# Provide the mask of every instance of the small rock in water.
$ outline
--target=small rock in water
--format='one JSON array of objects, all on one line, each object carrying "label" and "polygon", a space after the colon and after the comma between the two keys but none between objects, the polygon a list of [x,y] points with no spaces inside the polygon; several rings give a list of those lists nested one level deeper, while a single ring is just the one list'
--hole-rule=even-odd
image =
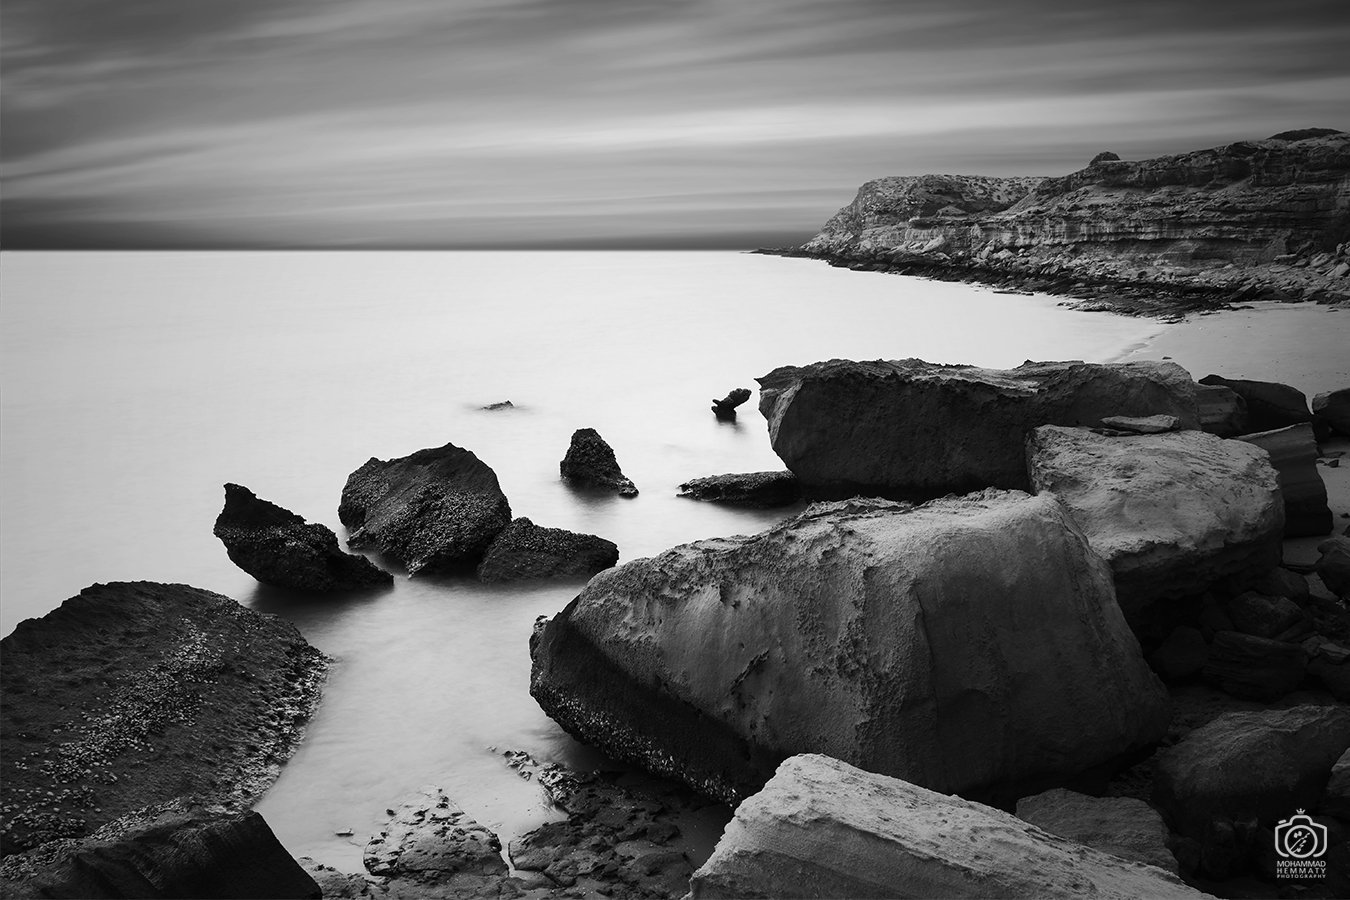
[{"label": "small rock in water", "polygon": [[736,408],[747,401],[751,395],[751,390],[743,388],[736,388],[729,392],[726,397],[721,400],[713,400],[711,409],[719,420],[734,420],[736,416]]},{"label": "small rock in water", "polygon": [[487,411],[500,411],[515,408],[513,403],[509,400],[504,400],[506,401],[497,402],[481,407],[482,410]]},{"label": "small rock in water", "polygon": [[349,837],[354,835],[353,829],[347,828],[334,832],[335,836],[342,837]]}]

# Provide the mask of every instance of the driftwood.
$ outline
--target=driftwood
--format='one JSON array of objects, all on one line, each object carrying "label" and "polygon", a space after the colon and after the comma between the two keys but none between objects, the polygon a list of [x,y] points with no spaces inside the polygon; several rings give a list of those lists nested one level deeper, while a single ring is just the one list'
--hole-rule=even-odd
[{"label": "driftwood", "polygon": [[751,395],[751,390],[743,388],[736,388],[729,392],[725,398],[721,400],[714,399],[711,409],[719,419],[731,420],[736,418],[736,408],[748,400]]}]

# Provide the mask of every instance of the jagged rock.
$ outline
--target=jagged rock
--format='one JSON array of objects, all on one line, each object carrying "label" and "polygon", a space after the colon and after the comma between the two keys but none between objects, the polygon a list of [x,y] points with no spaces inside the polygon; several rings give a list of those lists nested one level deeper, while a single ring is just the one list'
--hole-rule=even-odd
[{"label": "jagged rock", "polygon": [[876,495],[913,498],[965,492],[990,486],[1020,489],[1028,488],[1024,440],[1030,429],[1046,423],[1099,426],[1105,416],[1175,414],[1186,428],[1198,427],[1193,383],[1184,369],[1172,363],[1154,362],[1102,365],[1073,362],[1030,363],[1005,371],[933,364],[912,360],[861,362],[834,360],[803,367],[781,367],[761,378],[760,411],[768,421],[772,447],[813,496]]},{"label": "jagged rock", "polygon": [[1350,710],[1340,706],[1298,706],[1287,709],[1224,713],[1156,755],[1152,800],[1168,817],[1175,831],[1198,838],[1215,818],[1239,821],[1254,819],[1268,828],[1298,808],[1314,808],[1328,780],[1333,765],[1350,745]]},{"label": "jagged rock", "polygon": [[1128,797],[1094,797],[1064,789],[1053,789],[1037,795],[1020,799],[1015,807],[1017,817],[1048,832],[1120,858],[1140,862],[1176,873],[1178,863],[1167,845],[1169,833],[1161,815],[1142,800]]},{"label": "jagged rock", "polygon": [[1196,384],[1196,394],[1201,429],[1209,433],[1228,438],[1252,432],[1248,419],[1245,400],[1230,388],[1220,385]]},{"label": "jagged rock", "polygon": [[1312,418],[1306,396],[1296,388],[1278,383],[1226,378],[1212,374],[1198,380],[1200,384],[1226,387],[1242,397],[1246,405],[1249,428],[1257,433],[1310,422]]},{"label": "jagged rock", "polygon": [[334,867],[325,865],[309,857],[300,857],[296,860],[304,870],[318,885],[325,900],[372,900],[387,896],[387,891],[382,884],[360,874],[342,872]]},{"label": "jagged rock", "polygon": [[112,825],[86,839],[42,848],[34,854],[7,858],[2,873],[6,897],[125,898],[321,898],[320,887],[283,848],[261,816],[253,811],[230,815],[211,814],[199,809],[188,811],[174,807],[142,822],[138,816]]},{"label": "jagged rock", "polygon": [[1247,591],[1230,600],[1227,605],[1227,612],[1237,631],[1256,637],[1289,640],[1279,637],[1296,626],[1307,621],[1307,617],[1299,606],[1288,598],[1267,596],[1253,591]]},{"label": "jagged rock", "polygon": [[585,743],[732,803],[759,788],[782,759],[800,750],[821,750],[877,772],[898,775],[941,791],[988,791],[1081,771],[1160,738],[1170,717],[1162,686],[1146,665],[1113,600],[1109,572],[1054,498],[990,491],[919,506],[866,500],[820,505],[761,534],[699,541],[598,574],[562,613],[538,627],[531,641],[531,692],[548,714]]},{"label": "jagged rock", "polygon": [[1306,578],[1302,575],[1280,566],[1272,570],[1253,583],[1253,589],[1268,596],[1283,597],[1291,600],[1301,605],[1309,600],[1310,593]]},{"label": "jagged rock", "polygon": [[731,420],[736,418],[736,408],[746,402],[751,396],[751,390],[743,388],[738,388],[730,391],[726,397],[721,400],[713,400],[711,407],[718,419]]},{"label": "jagged rock", "polygon": [[613,450],[593,428],[582,428],[573,433],[568,451],[560,464],[560,471],[563,478],[578,484],[615,489],[622,496],[635,496],[638,492],[632,481],[624,476],[618,464]]},{"label": "jagged rock", "polygon": [[228,482],[225,486],[225,505],[215,523],[213,532],[223,543],[232,562],[262,583],[296,591],[321,592],[356,590],[392,583],[392,577],[361,556],[344,553],[339,546],[335,534],[323,524],[305,522],[300,516],[256,496],[249,489]]},{"label": "jagged rock", "polygon": [[1187,678],[1201,671],[1208,659],[1209,649],[1201,630],[1186,626],[1181,626],[1174,629],[1156,650],[1148,656],[1149,665],[1164,680],[1170,682]]},{"label": "jagged rock", "polygon": [[1350,436],[1350,388],[1343,388],[1334,391],[1321,393],[1315,396],[1312,401],[1312,411],[1314,420],[1323,424],[1330,432],[1345,436]]},{"label": "jagged rock", "polygon": [[497,836],[474,820],[452,802],[441,788],[426,787],[413,794],[398,807],[389,823],[367,843],[363,856],[364,867],[372,874],[398,878],[436,881],[458,876],[505,876],[509,870],[501,855],[501,842]]},{"label": "jagged rock", "polygon": [[1102,427],[1105,429],[1136,434],[1158,434],[1180,430],[1180,421],[1176,416],[1162,415],[1141,417],[1113,416],[1104,417],[1101,421]]},{"label": "jagged rock", "polygon": [[537,526],[529,518],[516,518],[494,539],[477,571],[478,577],[485,582],[499,582],[546,578],[565,578],[586,577],[614,565],[619,557],[618,547],[612,542],[594,535],[577,533],[562,529]]},{"label": "jagged rock", "polygon": [[795,475],[787,471],[717,475],[693,479],[679,486],[679,496],[697,500],[765,508],[770,508],[789,505],[798,501],[801,495],[801,488]]},{"label": "jagged rock", "polygon": [[454,569],[479,562],[494,538],[511,520],[510,507],[494,472],[471,452],[449,443],[442,447],[417,451],[409,456],[387,461],[372,458],[348,477],[342,493],[338,517],[350,531],[349,544],[356,548],[378,550],[406,567],[410,574]]},{"label": "jagged rock", "polygon": [[1324,814],[1336,816],[1341,819],[1350,820],[1350,749],[1348,749],[1333,766],[1318,809]]},{"label": "jagged rock", "polygon": [[137,582],[93,585],[40,619],[23,620],[0,644],[0,694],[0,845],[5,855],[60,838],[81,836],[133,811],[181,796],[232,812],[247,810],[275,780],[316,705],[327,662],[288,621],[249,610],[228,597],[184,585]]},{"label": "jagged rock", "polygon": [[1210,653],[1201,674],[1206,680],[1230,695],[1241,698],[1268,701],[1276,699],[1290,692],[1300,684],[1307,670],[1307,656],[1300,645],[1250,635],[1235,631],[1218,631],[1210,646]]},{"label": "jagged rock", "polygon": [[1155,435],[1107,437],[1085,430],[1043,425],[1028,438],[1028,467],[1035,490],[1053,492],[1063,501],[1096,550],[1111,564],[1119,601],[1133,627],[1144,631],[1153,617],[1166,621],[1166,602],[1199,593],[1217,582],[1256,578],[1280,563],[1283,507],[1276,476],[1265,453],[1255,447],[1197,431]]},{"label": "jagged rock", "polygon": [[1116,857],[1056,836],[998,810],[859,769],[820,755],[799,755],[785,761],[761,792],[741,803],[708,862],[695,873],[690,883],[690,898],[931,897],[1074,898],[1203,897],[1163,869]]},{"label": "jagged rock", "polygon": [[1315,572],[1328,589],[1334,592],[1342,599],[1350,597],[1350,537],[1335,536],[1318,544],[1319,558],[1314,565]]},{"label": "jagged rock", "polygon": [[1327,534],[1333,527],[1333,516],[1329,507],[1326,487],[1317,469],[1317,447],[1311,426],[1305,423],[1253,434],[1242,435],[1237,439],[1265,449],[1279,477],[1279,484],[1284,501],[1286,538]]}]

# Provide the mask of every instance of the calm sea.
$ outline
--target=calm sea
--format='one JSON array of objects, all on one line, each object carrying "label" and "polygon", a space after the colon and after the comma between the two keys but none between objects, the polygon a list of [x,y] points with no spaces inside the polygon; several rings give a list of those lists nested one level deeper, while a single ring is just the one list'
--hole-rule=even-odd
[{"label": "calm sea", "polygon": [[[833,358],[904,358],[1005,367],[1030,359],[1114,359],[1160,330],[1154,322],[1061,310],[1054,299],[1005,295],[969,286],[833,269],[819,262],[728,253],[481,253],[5,253],[0,318],[0,606],[4,634],[23,618],[42,615],[93,582],[141,579],[196,584],[293,620],[309,641],[336,659],[323,704],[300,749],[259,808],[290,851],[359,871],[360,847],[401,795],[424,784],[442,784],[466,810],[508,840],[546,817],[538,787],[514,775],[491,748],[527,750],[543,761],[596,762],[541,713],[528,694],[528,636],[536,616],[557,613],[579,589],[578,582],[523,588],[485,587],[466,580],[399,581],[393,590],[361,599],[301,601],[264,590],[230,563],[211,530],[227,480],[339,531],[336,509],[346,475],[370,457],[391,458],[451,441],[472,450],[496,470],[516,516],[613,539],[627,561],[695,538],[760,531],[785,513],[738,511],[676,498],[677,484],[699,475],[780,468],[752,399],[735,424],[719,424],[709,402],[778,366]],[[642,493],[633,500],[579,496],[558,480],[558,465],[573,430],[587,425],[603,434]],[[515,409],[489,413],[480,407],[510,399]]]}]

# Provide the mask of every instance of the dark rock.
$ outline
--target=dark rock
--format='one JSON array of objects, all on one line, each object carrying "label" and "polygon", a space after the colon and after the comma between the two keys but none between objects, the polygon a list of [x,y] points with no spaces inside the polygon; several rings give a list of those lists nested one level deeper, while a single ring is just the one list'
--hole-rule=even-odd
[{"label": "dark rock", "polygon": [[803,367],[782,367],[761,378],[760,411],[768,421],[772,446],[811,496],[879,495],[911,499],[995,487],[1025,489],[1029,486],[1024,445],[1026,435],[1039,424],[1099,426],[1104,416],[1176,415],[1187,429],[1198,427],[1193,383],[1186,371],[1173,363],[1148,362],[1102,365],[1073,362],[1029,363],[1008,371],[931,364],[913,360],[860,362],[834,360]]},{"label": "dark rock", "polygon": [[746,402],[751,396],[751,390],[743,388],[736,388],[729,392],[727,396],[721,400],[713,400],[711,409],[719,419],[726,420],[736,419],[736,408]]},{"label": "dark rock", "polygon": [[1322,542],[1318,546],[1320,555],[1314,566],[1316,573],[1326,587],[1335,593],[1343,600],[1350,596],[1350,538],[1343,536],[1336,536]]},{"label": "dark rock", "polygon": [[1343,388],[1334,391],[1321,393],[1315,396],[1312,401],[1312,411],[1314,420],[1325,426],[1328,431],[1344,436],[1350,436],[1350,388]]},{"label": "dark rock", "polygon": [[1350,749],[1347,749],[1332,767],[1331,773],[1318,808],[1320,812],[1350,821]]},{"label": "dark rock", "polygon": [[1248,591],[1230,600],[1227,605],[1227,612],[1235,627],[1240,632],[1258,637],[1275,639],[1298,624],[1307,622],[1307,617],[1299,606],[1287,598],[1266,596],[1253,591]]},{"label": "dark rock", "polygon": [[448,444],[439,448],[421,450],[409,456],[387,461],[372,458],[346,479],[338,516],[351,533],[348,544],[358,548],[378,550],[405,566],[410,574],[448,570],[478,563],[495,537],[511,520],[510,506],[492,469],[467,450]]},{"label": "dark rock", "polygon": [[1309,590],[1306,578],[1298,573],[1285,568],[1280,567],[1271,570],[1253,583],[1252,588],[1258,592],[1269,596],[1284,597],[1301,605],[1309,600]]},{"label": "dark rock", "polygon": [[501,842],[495,834],[479,824],[453,803],[441,788],[427,787],[415,793],[400,805],[391,821],[367,843],[363,856],[364,866],[371,874],[406,879],[434,881],[447,880],[457,875],[476,876],[504,876],[509,870],[501,855]]},{"label": "dark rock", "polygon": [[342,872],[333,867],[322,864],[308,857],[301,857],[296,860],[305,871],[319,886],[324,900],[374,900],[387,895],[383,886],[360,874]]},{"label": "dark rock", "polygon": [[1209,658],[1202,671],[1204,679],[1230,695],[1241,698],[1268,701],[1276,699],[1290,692],[1302,681],[1307,669],[1307,656],[1300,645],[1258,637],[1234,631],[1223,631],[1216,634],[1210,646]]},{"label": "dark rock", "polygon": [[1253,431],[1249,424],[1245,399],[1229,388],[1221,385],[1196,384],[1196,392],[1201,430],[1227,438]]},{"label": "dark rock", "polygon": [[531,693],[549,715],[579,739],[720,799],[735,802],[760,787],[783,758],[802,748],[825,749],[858,765],[947,791],[983,791],[1081,772],[1160,738],[1169,719],[1165,695],[1113,602],[1109,572],[1052,498],[991,491],[914,507],[877,500],[822,504],[757,536],[710,539],[599,573],[563,612],[538,628],[531,642]]},{"label": "dark rock", "polygon": [[[174,808],[143,822],[130,818],[124,828],[119,822],[88,838],[46,850],[41,860],[9,857],[4,864],[5,897],[100,898],[321,898],[320,887],[283,848],[261,816],[256,812],[222,815]],[[34,869],[26,878],[20,875],[26,867]]]},{"label": "dark rock", "polygon": [[1350,663],[1344,662],[1333,662],[1319,656],[1311,660],[1308,667],[1309,674],[1319,682],[1333,697],[1344,703],[1350,703]]},{"label": "dark rock", "polygon": [[798,501],[801,495],[801,489],[796,476],[787,471],[718,475],[694,479],[679,485],[680,496],[698,500],[764,508],[770,508],[789,505]]},{"label": "dark rock", "polygon": [[639,491],[630,480],[623,475],[613,450],[593,428],[582,428],[573,433],[568,451],[559,466],[562,478],[581,485],[616,489],[621,496],[635,496]]},{"label": "dark rock", "polygon": [[1104,417],[1100,422],[1104,429],[1134,434],[1158,434],[1180,430],[1180,421],[1176,416],[1166,415],[1154,415],[1141,417],[1115,416]]},{"label": "dark rock", "polygon": [[226,483],[225,488],[225,505],[215,523],[213,532],[223,543],[232,562],[262,583],[295,591],[322,592],[356,590],[393,583],[392,577],[361,556],[343,553],[332,530],[318,523],[307,524],[300,516],[256,496],[244,486]]},{"label": "dark rock", "polygon": [[537,526],[527,518],[516,518],[500,533],[489,547],[477,573],[480,579],[487,582],[499,582],[549,578],[565,578],[588,577],[615,564],[619,556],[618,547],[612,542],[594,535],[573,532],[562,529]]},{"label": "dark rock", "polygon": [[1174,630],[1148,658],[1149,665],[1160,677],[1169,682],[1180,680],[1199,673],[1208,659],[1209,648],[1200,630],[1186,626],[1180,626]]},{"label": "dark rock", "polygon": [[1285,511],[1285,538],[1326,534],[1332,530],[1334,522],[1328,503],[1326,487],[1317,468],[1317,447],[1311,426],[1305,423],[1264,432],[1239,436],[1238,440],[1253,444],[1266,450],[1278,475]]},{"label": "dark rock", "polygon": [[1094,797],[1063,789],[1054,789],[1037,795],[1020,799],[1015,807],[1017,817],[1050,833],[1124,859],[1134,860],[1172,872],[1177,873],[1177,861],[1167,846],[1169,832],[1160,814],[1140,799],[1125,797]]},{"label": "dark rock", "polygon": [[1092,158],[1089,164],[1091,166],[1100,164],[1105,162],[1118,161],[1122,158],[1119,155],[1111,151],[1103,151]]},{"label": "dark rock", "polygon": [[1306,396],[1296,388],[1278,383],[1226,378],[1212,374],[1198,380],[1200,384],[1227,387],[1242,397],[1246,404],[1249,428],[1257,432],[1284,428],[1288,426],[1311,422],[1312,417]]},{"label": "dark rock", "polygon": [[495,402],[491,404],[481,407],[482,410],[487,411],[502,411],[516,408],[510,400]]}]

